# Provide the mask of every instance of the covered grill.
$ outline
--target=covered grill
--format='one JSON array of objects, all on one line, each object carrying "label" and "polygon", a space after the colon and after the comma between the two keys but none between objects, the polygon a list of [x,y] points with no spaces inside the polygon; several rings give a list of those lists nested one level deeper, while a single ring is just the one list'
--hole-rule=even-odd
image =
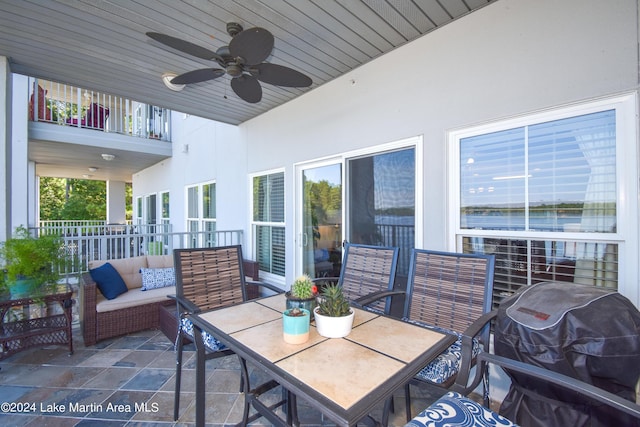
[{"label": "covered grill", "polygon": [[[527,287],[502,302],[499,309],[495,327],[495,354],[532,364],[576,378],[634,401],[636,384],[640,376],[640,312],[628,299],[616,292],[607,289],[562,282],[542,282]],[[635,426],[637,422],[611,413],[606,409],[595,407],[572,393],[563,392],[545,383],[536,383],[511,374],[512,385],[501,407],[500,413],[524,426],[625,426]]]}]

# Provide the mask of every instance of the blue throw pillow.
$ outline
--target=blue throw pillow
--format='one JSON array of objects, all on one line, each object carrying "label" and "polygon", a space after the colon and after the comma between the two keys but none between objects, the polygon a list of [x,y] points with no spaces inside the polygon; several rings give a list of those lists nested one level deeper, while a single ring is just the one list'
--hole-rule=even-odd
[{"label": "blue throw pillow", "polygon": [[128,291],[128,288],[120,275],[114,267],[110,263],[106,263],[99,267],[89,271],[92,278],[96,283],[98,288],[105,298],[111,300]]}]

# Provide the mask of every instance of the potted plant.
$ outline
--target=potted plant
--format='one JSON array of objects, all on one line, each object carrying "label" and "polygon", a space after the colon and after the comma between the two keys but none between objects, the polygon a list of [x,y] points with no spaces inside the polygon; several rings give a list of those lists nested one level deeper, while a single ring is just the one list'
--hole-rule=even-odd
[{"label": "potted plant", "polygon": [[310,312],[305,309],[296,307],[294,308],[285,310],[283,313],[283,337],[285,342],[292,344],[301,344],[307,341],[309,338]]},{"label": "potted plant", "polygon": [[6,274],[6,270],[2,269],[1,271],[0,269],[0,299],[4,298],[11,293],[10,292],[7,282]]},{"label": "potted plant", "polygon": [[291,286],[291,290],[285,293],[286,299],[286,308],[289,309],[297,307],[308,310],[311,314],[311,318],[313,319],[313,310],[316,306],[316,299],[318,291],[316,286],[308,275],[304,274],[296,278],[296,279]]},{"label": "potted plant", "polygon": [[25,227],[19,226],[13,236],[0,244],[0,257],[6,271],[6,283],[13,298],[29,296],[35,294],[49,286],[53,287],[57,285],[61,271],[64,271],[68,258],[64,253],[61,238],[56,235],[43,235],[35,238]]},{"label": "potted plant", "polygon": [[347,336],[351,331],[354,319],[355,312],[350,306],[348,301],[341,287],[336,284],[327,286],[323,290],[318,305],[314,310],[316,327],[319,334],[325,337],[332,338],[341,338]]}]

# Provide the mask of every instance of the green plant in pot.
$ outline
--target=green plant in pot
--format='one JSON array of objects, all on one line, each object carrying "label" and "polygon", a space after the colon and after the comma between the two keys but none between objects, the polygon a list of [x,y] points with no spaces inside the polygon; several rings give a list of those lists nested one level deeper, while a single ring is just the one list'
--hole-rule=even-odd
[{"label": "green plant in pot", "polygon": [[13,297],[23,297],[36,295],[41,291],[46,291],[47,287],[55,287],[60,277],[60,273],[66,266],[68,259],[64,252],[61,238],[56,235],[43,235],[35,238],[25,227],[19,226],[13,236],[0,244],[0,255],[6,271],[6,283]]},{"label": "green plant in pot", "polygon": [[311,316],[313,319],[313,310],[316,306],[316,299],[318,291],[316,286],[308,275],[304,274],[300,276],[292,283],[290,291],[285,293],[286,299],[286,309],[299,308],[305,309],[312,313]]},{"label": "green plant in pot", "polygon": [[1,269],[3,270],[0,270],[0,298],[10,294],[10,292],[7,281],[6,275],[7,273],[5,269]]},{"label": "green plant in pot", "polygon": [[333,338],[339,338],[347,336],[351,331],[355,314],[354,310],[351,308],[348,300],[344,294],[341,286],[334,284],[324,288],[320,297],[318,306],[314,309],[317,332],[324,337]]}]

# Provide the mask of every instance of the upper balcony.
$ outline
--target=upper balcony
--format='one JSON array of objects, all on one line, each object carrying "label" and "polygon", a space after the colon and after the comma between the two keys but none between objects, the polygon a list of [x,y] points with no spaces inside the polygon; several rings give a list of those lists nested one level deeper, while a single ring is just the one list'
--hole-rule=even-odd
[{"label": "upper balcony", "polygon": [[30,95],[29,102],[29,120],[102,131],[143,138],[171,142],[170,120],[171,110],[142,103],[126,98],[45,80],[29,78]]},{"label": "upper balcony", "polygon": [[[29,159],[36,164],[36,175],[71,178],[122,181],[129,182],[133,174],[172,156],[171,131],[171,110],[142,103],[122,97],[65,84],[25,76],[28,81],[28,123]],[[106,161],[105,156],[114,161]]]}]

